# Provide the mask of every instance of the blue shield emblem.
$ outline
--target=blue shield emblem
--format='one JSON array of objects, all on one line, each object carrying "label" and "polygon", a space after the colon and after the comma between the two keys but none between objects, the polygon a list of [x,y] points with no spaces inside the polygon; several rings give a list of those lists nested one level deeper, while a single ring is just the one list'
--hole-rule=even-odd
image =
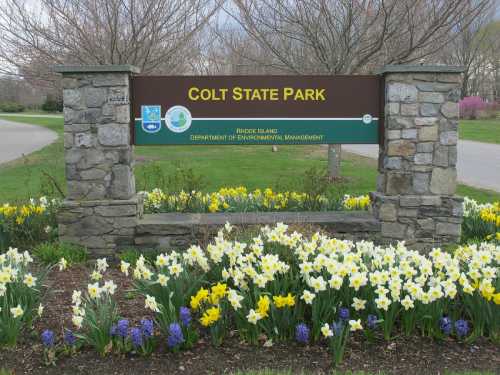
[{"label": "blue shield emblem", "polygon": [[155,133],[161,130],[161,105],[144,105],[141,106],[142,128],[145,132],[150,133]]}]

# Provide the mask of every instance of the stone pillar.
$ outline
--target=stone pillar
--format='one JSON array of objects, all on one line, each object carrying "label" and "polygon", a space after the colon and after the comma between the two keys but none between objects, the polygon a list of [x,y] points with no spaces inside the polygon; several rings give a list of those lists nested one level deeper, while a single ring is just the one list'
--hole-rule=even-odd
[{"label": "stone pillar", "polygon": [[64,130],[64,140],[67,189],[67,196],[58,215],[60,240],[86,246],[94,256],[111,255],[118,247],[132,245],[141,205],[136,194],[133,167],[134,161],[130,135],[130,75],[140,71],[132,66],[125,65],[121,66],[64,66],[56,67],[56,71],[63,74]]},{"label": "stone pillar", "polygon": [[458,241],[461,233],[462,214],[462,198],[455,196],[457,174],[456,170],[458,131],[458,101],[460,97],[461,68],[446,66],[400,66],[386,66],[382,72],[385,82],[385,118],[384,141],[380,148],[379,163],[379,177],[377,183],[377,192],[372,194],[374,213],[381,223],[381,236],[387,242],[398,240],[404,240],[415,248],[427,249]]}]

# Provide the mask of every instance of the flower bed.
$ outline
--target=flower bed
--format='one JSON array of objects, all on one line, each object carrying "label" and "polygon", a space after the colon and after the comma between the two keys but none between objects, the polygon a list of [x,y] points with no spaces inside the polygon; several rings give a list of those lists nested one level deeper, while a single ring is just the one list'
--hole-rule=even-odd
[{"label": "flower bed", "polygon": [[36,200],[32,198],[28,203],[21,205],[11,205],[7,203],[0,205],[0,250],[14,245],[23,248],[28,248],[39,242],[54,239],[57,235],[57,228],[56,213],[60,203],[56,200],[50,200],[45,197],[42,197]]},{"label": "flower bed", "polygon": [[[151,262],[140,256],[134,264],[121,261],[120,270],[129,278],[133,296],[138,296],[153,316],[133,322],[120,316],[120,301],[116,299],[117,284],[109,278],[109,266],[105,259],[98,260],[90,275],[91,282],[85,288],[74,291],[66,308],[72,311],[73,332],[65,330],[62,337],[50,330],[42,333],[46,363],[54,363],[57,357],[74,353],[82,347],[93,347],[99,354],[124,353],[147,356],[162,348],[175,352],[196,347],[200,337],[208,336],[216,348],[236,334],[248,344],[266,346],[294,341],[299,345],[328,344],[334,363],[339,365],[351,341],[377,342],[381,336],[388,341],[399,335],[411,337],[419,335],[439,340],[475,341],[481,337],[497,342],[500,338],[500,281],[498,274],[500,259],[500,247],[490,243],[458,247],[453,255],[436,248],[427,256],[408,249],[401,242],[396,246],[378,247],[369,242],[340,241],[317,233],[308,238],[297,232],[289,233],[286,225],[280,224],[273,228],[263,227],[259,235],[243,243],[234,236],[232,227],[228,224],[205,250],[195,245],[182,254],[174,252],[159,255]],[[12,295],[16,290],[13,283],[20,282],[21,273],[13,271],[11,264],[22,264],[26,256],[11,249],[2,259],[2,285]],[[21,299],[1,311],[11,319],[18,319],[17,309],[32,311],[34,304],[29,307]],[[11,300],[2,295],[0,302],[4,306]],[[60,269],[64,269],[66,263],[61,260]]]},{"label": "flower bed", "polygon": [[288,211],[322,211],[345,210],[367,210],[370,204],[370,200],[368,194],[356,197],[347,195],[341,200],[337,200],[321,195],[314,196],[301,192],[275,192],[269,188],[264,190],[258,189],[251,191],[242,186],[234,188],[222,188],[218,191],[211,193],[194,192],[187,193],[183,191],[173,194],[166,194],[160,189],[154,189],[150,192],[141,192],[144,196],[144,207],[146,213],[175,212],[205,213],[226,212],[265,212]]},{"label": "flower bed", "polygon": [[462,236],[464,240],[472,240],[479,241],[484,240],[500,242],[500,202],[484,204],[479,204],[474,200],[464,197],[464,219],[462,227]]}]

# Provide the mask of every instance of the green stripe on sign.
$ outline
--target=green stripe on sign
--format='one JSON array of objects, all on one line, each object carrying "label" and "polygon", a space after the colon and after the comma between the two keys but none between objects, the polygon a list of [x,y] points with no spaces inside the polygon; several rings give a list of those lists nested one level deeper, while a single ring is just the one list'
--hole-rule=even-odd
[{"label": "green stripe on sign", "polygon": [[340,143],[347,144],[378,144],[379,120],[373,120],[370,124],[366,124],[360,119],[264,119],[260,120],[248,119],[225,119],[215,120],[193,119],[190,128],[181,133],[175,133],[168,129],[162,119],[161,131],[154,133],[148,133],[143,130],[141,120],[135,120],[135,145],[187,145],[200,144],[204,145],[255,144],[328,144]]}]

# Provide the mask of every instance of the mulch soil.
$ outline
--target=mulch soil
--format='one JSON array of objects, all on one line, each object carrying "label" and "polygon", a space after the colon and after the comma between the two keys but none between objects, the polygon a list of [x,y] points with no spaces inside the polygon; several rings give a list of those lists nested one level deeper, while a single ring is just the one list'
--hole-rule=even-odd
[{"label": "mulch soil", "polygon": [[[58,358],[56,366],[44,366],[42,358],[43,349],[38,335],[45,329],[52,329],[60,335],[64,327],[71,328],[71,297],[73,290],[86,288],[89,270],[86,266],[77,266],[62,272],[54,269],[47,279],[48,293],[44,299],[45,310],[43,318],[35,323],[35,333],[24,335],[14,349],[0,349],[0,367],[10,370],[17,374],[186,374],[231,374],[240,370],[259,369],[291,370],[298,373],[302,371],[313,374],[331,374],[333,368],[331,358],[326,347],[321,345],[303,346],[294,343],[276,344],[270,347],[245,345],[235,334],[226,339],[221,347],[214,348],[207,337],[202,337],[193,349],[176,353],[167,352],[164,341],[150,358],[112,355],[103,358],[90,349],[82,349],[75,356]],[[472,344],[460,343],[454,340],[439,341],[417,336],[408,338],[399,335],[388,343],[381,338],[372,343],[366,342],[362,336],[356,336],[349,341],[344,361],[338,371],[362,371],[375,373],[413,375],[441,374],[451,371],[475,370],[500,374],[500,346],[482,339]],[[119,286],[117,297],[121,315],[135,323],[145,317],[152,317],[144,307],[143,298],[132,298],[127,290],[131,288],[131,280],[113,268],[106,272],[106,279],[112,278]]]}]

